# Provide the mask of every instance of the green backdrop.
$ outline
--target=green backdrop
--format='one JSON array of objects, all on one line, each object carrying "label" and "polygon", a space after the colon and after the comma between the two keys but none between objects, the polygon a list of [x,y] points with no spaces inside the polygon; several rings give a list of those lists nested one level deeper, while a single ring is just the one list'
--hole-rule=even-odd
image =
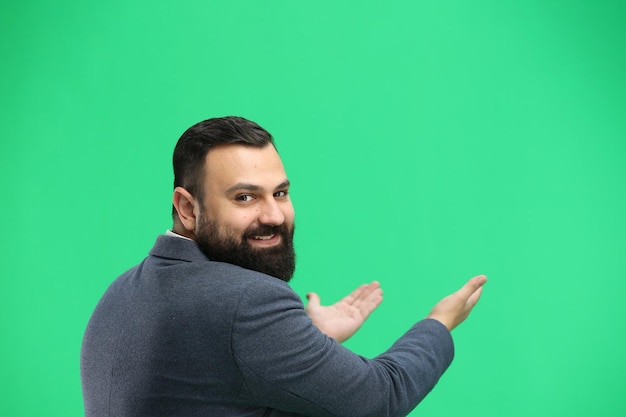
[{"label": "green backdrop", "polygon": [[368,357],[380,353],[438,300],[478,273],[490,276],[482,301],[469,320],[455,331],[456,361],[413,416],[625,416],[626,290],[626,3],[619,1],[314,1],[65,1],[20,1],[0,5],[0,150],[3,232],[1,247],[0,318],[1,416],[81,416],[79,353],[83,330],[97,301],[112,279],[145,257],[156,236],[170,227],[171,153],[176,140],[189,125],[209,117],[236,114],[255,120],[274,134],[290,176],[297,217],[298,269],[292,285],[300,295],[317,290],[325,302],[333,302],[361,283],[375,279],[382,283],[386,300],[348,347]]}]

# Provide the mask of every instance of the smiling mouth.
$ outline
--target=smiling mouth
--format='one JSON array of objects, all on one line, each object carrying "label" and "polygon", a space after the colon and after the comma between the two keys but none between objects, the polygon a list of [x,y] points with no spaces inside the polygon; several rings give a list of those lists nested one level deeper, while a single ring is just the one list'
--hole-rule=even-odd
[{"label": "smiling mouth", "polygon": [[262,236],[252,236],[252,239],[257,240],[268,240],[272,239],[275,235],[276,234],[270,234],[272,235]]},{"label": "smiling mouth", "polygon": [[267,247],[276,245],[280,244],[281,240],[281,235],[276,233],[268,235],[252,235],[248,237],[248,242],[252,245],[258,247]]}]

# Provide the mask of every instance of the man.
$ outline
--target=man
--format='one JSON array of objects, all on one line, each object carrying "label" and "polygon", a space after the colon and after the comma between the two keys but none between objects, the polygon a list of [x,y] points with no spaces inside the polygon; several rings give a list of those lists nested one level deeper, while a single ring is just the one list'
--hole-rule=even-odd
[{"label": "man", "polygon": [[486,277],[474,277],[462,289],[439,302],[426,319],[419,321],[387,351],[370,361],[349,351],[339,343],[352,335],[382,299],[378,282],[360,287],[342,301],[328,308],[320,305],[318,296],[312,294],[306,311],[299,298],[287,284],[295,269],[295,256],[293,246],[294,212],[289,195],[289,181],[270,134],[255,123],[238,117],[208,119],[189,128],[180,138],[174,152],[173,230],[159,236],[147,259],[121,276],[110,286],[93,313],[85,334],[81,355],[81,373],[86,416],[376,416],[405,416],[428,394],[452,360],[453,348],[450,331],[464,320],[478,300]]}]

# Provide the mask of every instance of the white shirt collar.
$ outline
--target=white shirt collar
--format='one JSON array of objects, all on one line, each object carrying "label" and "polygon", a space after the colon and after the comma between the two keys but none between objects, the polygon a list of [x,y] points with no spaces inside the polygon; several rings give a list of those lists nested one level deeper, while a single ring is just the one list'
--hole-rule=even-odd
[{"label": "white shirt collar", "polygon": [[176,233],[168,229],[165,234],[168,236],[176,237],[185,239],[190,240],[194,240]]}]

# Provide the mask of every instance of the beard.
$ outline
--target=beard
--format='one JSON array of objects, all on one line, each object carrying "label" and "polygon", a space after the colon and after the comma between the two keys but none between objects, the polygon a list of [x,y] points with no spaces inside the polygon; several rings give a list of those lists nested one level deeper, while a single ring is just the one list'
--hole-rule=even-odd
[{"label": "beard", "polygon": [[[201,216],[199,220],[199,231],[196,235],[197,243],[201,251],[212,261],[224,262],[266,274],[280,279],[286,282],[290,281],[295,270],[295,251],[293,245],[294,225],[290,228],[284,224],[277,226],[263,225],[246,229],[242,237],[238,238],[231,234],[224,233],[214,221]],[[266,248],[258,248],[251,246],[247,239],[253,236],[266,236],[271,234],[276,234],[281,236],[280,244]]]}]

